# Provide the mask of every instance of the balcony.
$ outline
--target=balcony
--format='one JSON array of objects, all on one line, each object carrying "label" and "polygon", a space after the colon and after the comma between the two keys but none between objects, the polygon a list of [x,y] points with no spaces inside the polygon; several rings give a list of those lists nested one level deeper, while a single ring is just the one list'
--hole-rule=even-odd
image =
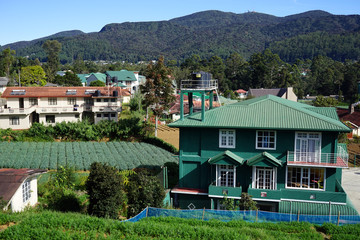
[{"label": "balcony", "polygon": [[218,84],[217,80],[182,80],[180,86],[181,90],[213,90],[217,89],[218,85]]},{"label": "balcony", "polygon": [[114,105],[116,106],[92,106],[92,111],[95,112],[121,112],[121,108],[122,107]]},{"label": "balcony", "polygon": [[235,187],[217,186],[213,184],[212,183],[209,187],[208,192],[209,196],[224,197],[224,195],[227,195],[227,197],[234,198],[240,198],[241,196],[242,191],[242,187]]},{"label": "balcony", "polygon": [[0,115],[10,115],[14,114],[15,115],[27,115],[34,111],[35,109],[35,107],[25,108],[12,108],[8,107],[10,108],[0,108]]},{"label": "balcony", "polygon": [[38,107],[36,110],[37,113],[65,113],[67,112],[72,113],[77,112],[81,112],[83,111],[82,107],[76,106],[78,107],[62,107],[58,106],[60,107]]},{"label": "balcony", "polygon": [[287,165],[290,166],[306,166],[323,167],[344,168],[348,168],[348,154],[346,150],[341,146],[339,146],[338,149],[337,153],[326,153],[302,152],[297,152],[297,153],[289,151],[287,155]]}]

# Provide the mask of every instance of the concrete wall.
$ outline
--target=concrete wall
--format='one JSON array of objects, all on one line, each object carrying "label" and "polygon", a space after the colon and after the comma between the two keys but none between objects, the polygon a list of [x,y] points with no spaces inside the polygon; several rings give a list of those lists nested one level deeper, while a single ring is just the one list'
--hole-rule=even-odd
[{"label": "concrete wall", "polygon": [[11,201],[11,210],[14,212],[18,212],[24,210],[25,207],[29,206],[33,206],[38,202],[37,183],[37,178],[34,176],[35,177],[27,178],[30,179],[31,198],[26,202],[23,202],[22,188],[22,184],[17,190],[16,193],[15,193],[10,201]]},{"label": "concrete wall", "polygon": [[[5,129],[9,128],[14,129],[25,129],[30,128],[30,116],[28,115],[10,115],[12,116],[6,115],[0,115],[0,128]],[[18,117],[19,119],[19,125],[10,125],[10,118],[12,118],[13,117]]]}]

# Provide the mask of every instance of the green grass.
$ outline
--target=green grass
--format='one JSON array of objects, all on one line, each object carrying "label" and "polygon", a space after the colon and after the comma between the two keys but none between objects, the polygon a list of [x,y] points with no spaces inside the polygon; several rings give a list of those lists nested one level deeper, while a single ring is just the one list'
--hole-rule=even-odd
[{"label": "green grass", "polygon": [[222,222],[218,220],[203,221],[192,219],[183,219],[171,217],[146,218],[136,223],[123,223],[117,220],[103,219],[75,213],[63,213],[47,211],[27,211],[23,213],[0,213],[0,221],[1,225],[11,225],[0,232],[0,239],[217,239],[259,239],[263,240],[268,239],[307,239],[311,240],[324,239],[325,236],[332,239],[358,239],[360,231],[360,225],[349,225],[340,227],[330,224],[325,224],[322,226],[318,226],[308,223],[250,223],[243,221],[238,221]]}]

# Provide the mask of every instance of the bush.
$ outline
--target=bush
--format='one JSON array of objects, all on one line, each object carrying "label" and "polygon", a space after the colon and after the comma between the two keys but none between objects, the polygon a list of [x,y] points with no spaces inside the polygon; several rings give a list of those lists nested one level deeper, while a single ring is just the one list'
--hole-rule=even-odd
[{"label": "bush", "polygon": [[148,206],[160,208],[163,206],[163,201],[165,194],[163,187],[160,182],[155,176],[151,176],[147,170],[142,170],[136,174],[130,176],[129,180],[129,184],[126,186],[128,202],[128,218],[136,215]]},{"label": "bush", "polygon": [[177,149],[172,145],[166,142],[159,138],[155,137],[146,137],[143,139],[143,143],[144,142],[154,145],[170,152],[174,154],[178,154],[178,149]]},{"label": "bush", "polygon": [[86,188],[89,196],[89,200],[88,213],[97,217],[114,218],[114,219],[118,218],[119,209],[123,200],[123,182],[120,175],[115,168],[103,163],[95,162],[91,164],[90,173],[86,183]]}]

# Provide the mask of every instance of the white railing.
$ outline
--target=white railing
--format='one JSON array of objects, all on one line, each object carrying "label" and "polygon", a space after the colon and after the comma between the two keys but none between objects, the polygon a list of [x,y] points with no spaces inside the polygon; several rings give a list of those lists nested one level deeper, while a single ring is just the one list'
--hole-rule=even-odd
[{"label": "white railing", "polygon": [[31,108],[0,108],[0,115],[18,114],[29,114],[36,109],[33,107],[29,107]]},{"label": "white railing", "polygon": [[121,107],[119,106],[92,106],[92,111],[95,112],[121,112]]},{"label": "white railing", "polygon": [[218,81],[216,80],[181,80],[181,84],[180,87],[182,90],[189,89],[207,89],[205,90],[212,89],[216,89],[218,86]]},{"label": "white railing", "polygon": [[39,113],[52,113],[57,112],[55,113],[68,112],[78,112],[83,110],[83,108],[81,107],[62,107],[58,106],[60,107],[40,107],[36,109],[36,112]]},{"label": "white railing", "polygon": [[339,147],[337,153],[326,153],[302,152],[291,152],[289,151],[287,155],[287,165],[310,166],[321,166],[341,168],[347,168],[348,166],[348,154],[346,150],[342,148]]}]

